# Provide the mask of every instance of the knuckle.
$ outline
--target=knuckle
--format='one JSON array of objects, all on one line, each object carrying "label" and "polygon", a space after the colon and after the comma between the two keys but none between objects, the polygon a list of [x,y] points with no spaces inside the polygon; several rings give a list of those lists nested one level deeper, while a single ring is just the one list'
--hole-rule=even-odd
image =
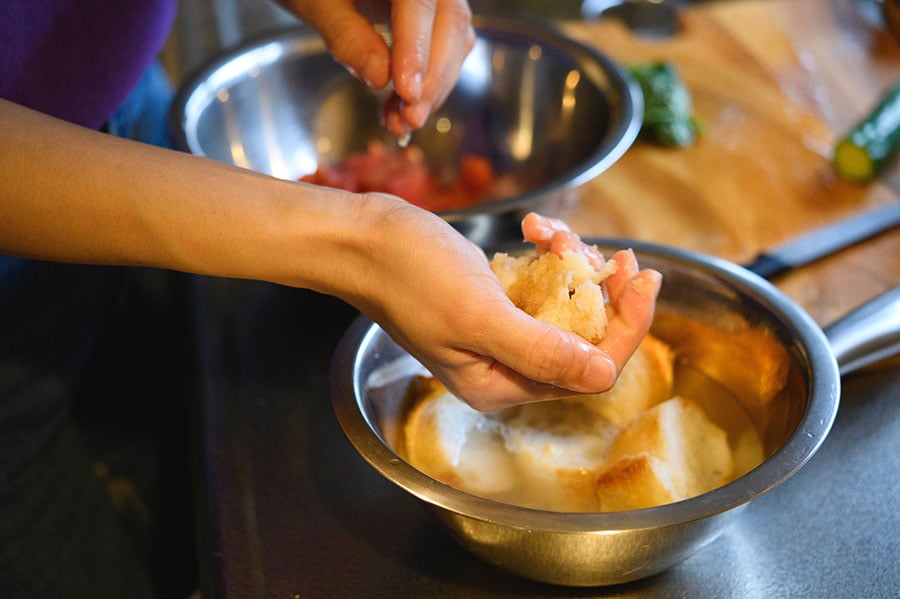
[{"label": "knuckle", "polygon": [[552,325],[547,324],[539,339],[531,346],[529,358],[535,372],[535,376],[540,382],[555,383],[564,379],[572,363],[573,357],[573,347],[567,338],[559,333]]},{"label": "knuckle", "polygon": [[367,47],[366,37],[360,35],[355,22],[349,18],[335,18],[320,32],[327,48],[337,61],[348,66],[355,67],[367,54],[371,49]]}]

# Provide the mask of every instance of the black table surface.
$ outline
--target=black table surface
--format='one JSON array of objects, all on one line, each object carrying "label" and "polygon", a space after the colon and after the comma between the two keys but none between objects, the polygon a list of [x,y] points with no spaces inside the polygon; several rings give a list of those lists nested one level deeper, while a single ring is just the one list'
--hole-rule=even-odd
[{"label": "black table surface", "polygon": [[340,301],[311,292],[246,281],[201,278],[196,281],[196,310],[203,378],[197,425],[197,506],[200,531],[201,590],[204,597],[602,597],[607,596],[900,597],[900,570],[895,566],[900,552],[900,482],[900,371],[883,369],[846,377],[839,416],[822,449],[791,479],[746,507],[737,522],[714,542],[672,569],[642,581],[607,588],[567,588],[538,583],[500,571],[474,557],[449,536],[425,508],[366,464],[345,438],[332,411],[328,382],[329,364],[338,341],[357,313]]}]

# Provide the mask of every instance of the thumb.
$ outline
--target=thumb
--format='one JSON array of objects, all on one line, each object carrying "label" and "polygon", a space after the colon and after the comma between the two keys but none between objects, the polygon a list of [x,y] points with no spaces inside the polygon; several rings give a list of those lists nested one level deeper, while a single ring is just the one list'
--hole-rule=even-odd
[{"label": "thumb", "polygon": [[[536,319],[514,307],[514,327],[506,327],[494,338],[493,355],[494,359],[525,378],[571,392],[588,393],[605,391],[614,384],[618,374],[616,364],[608,355],[579,336],[554,325]],[[564,395],[557,391],[556,396]]]}]

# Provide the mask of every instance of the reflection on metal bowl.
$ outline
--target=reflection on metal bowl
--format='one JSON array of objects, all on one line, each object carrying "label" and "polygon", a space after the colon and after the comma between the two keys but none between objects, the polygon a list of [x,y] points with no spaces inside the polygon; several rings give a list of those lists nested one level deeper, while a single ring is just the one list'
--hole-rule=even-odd
[{"label": "reflection on metal bowl", "polygon": [[[464,63],[459,82],[444,105],[411,140],[424,150],[427,162],[437,170],[455,164],[463,153],[479,154],[488,157],[498,175],[514,181],[517,195],[462,209],[438,213],[482,246],[500,239],[519,239],[519,220],[531,209],[552,213],[555,205],[566,200],[574,189],[603,172],[621,156],[636,138],[643,114],[641,92],[616,64],[596,51],[543,26],[484,18],[476,20],[477,43]],[[332,165],[351,153],[364,151],[370,141],[393,142],[378,121],[383,96],[353,78],[330,57],[318,35],[304,29],[273,36],[218,58],[183,85],[173,105],[170,120],[176,144],[187,151],[290,180],[314,171],[321,160]]]}]

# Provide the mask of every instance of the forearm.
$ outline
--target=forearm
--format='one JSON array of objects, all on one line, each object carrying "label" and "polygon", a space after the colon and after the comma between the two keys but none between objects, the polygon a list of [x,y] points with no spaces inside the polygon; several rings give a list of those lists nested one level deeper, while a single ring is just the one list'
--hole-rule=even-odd
[{"label": "forearm", "polygon": [[483,252],[442,219],[397,198],[353,194],[268,177],[206,159],[123,140],[58,121],[0,100],[0,253],[70,262],[151,266],[209,275],[255,279],[312,289],[341,298],[371,317],[460,397],[485,410],[516,403],[608,389],[625,359],[638,344],[651,320],[659,280],[642,271],[623,280],[619,294],[617,345],[604,352],[573,334],[531,318],[507,299]]},{"label": "forearm", "polygon": [[[366,203],[361,197],[283,181],[213,161],[128,141],[71,125],[0,100],[0,252],[36,258],[83,263],[146,265],[204,274],[270,280],[334,293],[329,267],[365,242],[367,219],[357,218]],[[300,254],[304,249],[317,252],[321,261],[307,260]],[[377,216],[378,207],[367,205],[368,217]]]}]

